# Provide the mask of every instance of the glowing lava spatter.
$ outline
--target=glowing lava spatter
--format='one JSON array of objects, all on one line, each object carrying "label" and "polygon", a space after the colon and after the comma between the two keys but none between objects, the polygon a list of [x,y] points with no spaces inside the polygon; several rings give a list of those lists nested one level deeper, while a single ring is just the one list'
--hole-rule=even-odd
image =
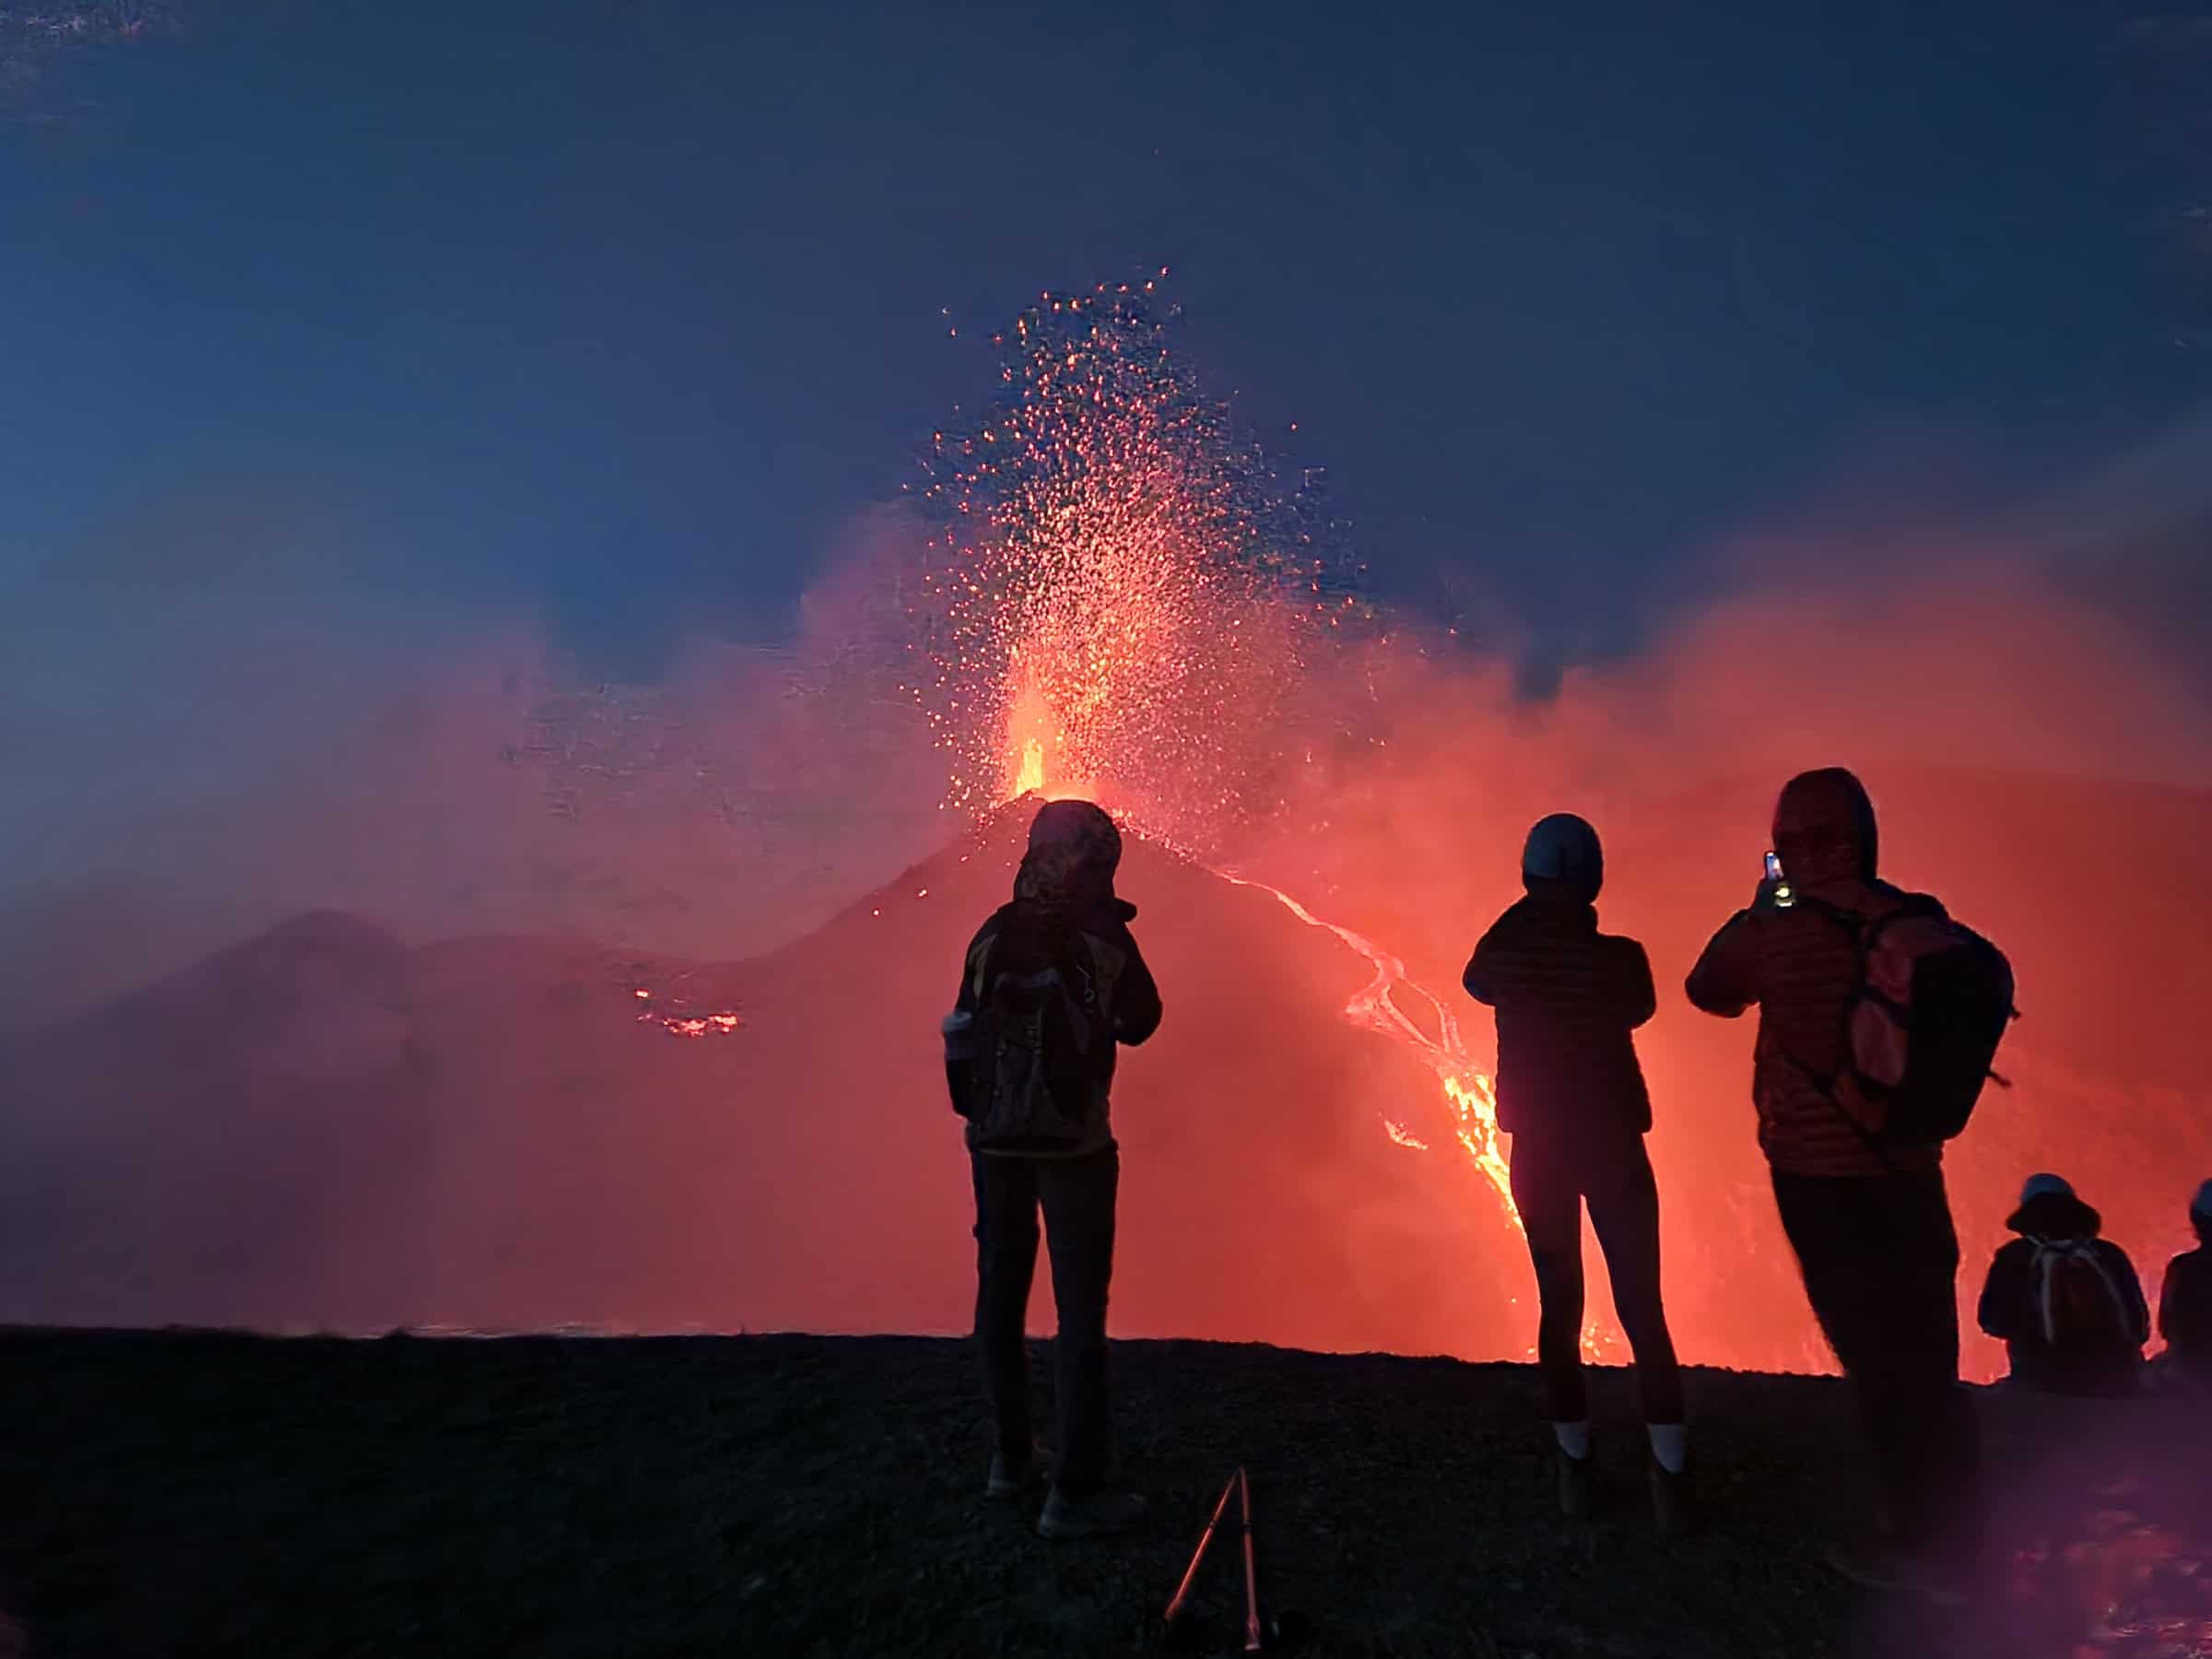
[{"label": "glowing lava spatter", "polygon": [[1003,396],[972,430],[936,433],[924,500],[936,520],[914,606],[925,670],[911,687],[953,760],[947,803],[978,813],[1026,790],[1075,782],[1112,791],[1117,811],[1158,838],[1188,851],[1266,807],[1268,769],[1279,761],[1282,703],[1299,687],[1303,654],[1360,608],[1312,482],[1284,488],[1256,446],[1237,439],[1227,405],[1206,397],[1172,347],[1173,310],[1161,308],[1156,281],[1041,298],[997,338]]}]

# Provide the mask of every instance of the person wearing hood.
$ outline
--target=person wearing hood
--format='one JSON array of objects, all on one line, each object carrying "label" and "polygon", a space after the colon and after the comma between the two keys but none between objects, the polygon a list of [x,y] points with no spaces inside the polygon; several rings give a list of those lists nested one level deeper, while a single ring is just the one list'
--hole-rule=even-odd
[{"label": "person wearing hood", "polygon": [[1830,1562],[1861,1584],[1951,1596],[1955,1571],[1979,1553],[1980,1484],[1978,1428],[1959,1380],[1958,1241],[1936,1144],[1881,1145],[1843,1109],[1822,1080],[1837,1076],[1845,1057],[1844,1013],[1861,981],[1861,929],[1910,905],[1941,912],[1932,898],[1906,893],[1877,876],[1878,839],[1873,803],[1854,774],[1836,767],[1797,775],[1779,794],[1771,834],[1783,877],[1761,880],[1753,903],[1719,928],[1687,978],[1687,996],[1701,1011],[1729,1018],[1759,1007],[1751,1092],[1781,1220],[1797,1260],[1811,1307],[1851,1385],[1881,1493],[1884,1524],[1839,1541]]},{"label": "person wearing hood", "polygon": [[1591,1424],[1581,1355],[1584,1294],[1581,1217],[1585,1204],[1606,1262],[1618,1312],[1634,1357],[1651,1446],[1650,1479],[1658,1524],[1671,1533],[1686,1524],[1684,1402],[1680,1372],[1662,1303],[1658,1194],[1644,1144],[1653,1112],[1631,1034],[1655,1013],[1655,992],[1646,952],[1635,939],[1600,934],[1594,902],[1604,879],[1602,848],[1594,829],[1579,817],[1562,813],[1541,819],[1528,835],[1521,863],[1525,896],[1499,917],[1477,946],[1462,981],[1470,996],[1495,1008],[1498,1036],[1497,1102],[1499,1129],[1511,1136],[1511,1188],[1531,1253],[1540,1297],[1539,1357],[1547,1416],[1557,1444],[1560,1505],[1571,1519],[1586,1514],[1590,1502]]},{"label": "person wearing hood", "polygon": [[1128,925],[1137,911],[1113,892],[1122,839],[1109,814],[1088,801],[1046,803],[1034,818],[1010,900],[982,924],[967,949],[956,1006],[944,1023],[947,1078],[955,1108],[964,1118],[975,1201],[978,1279],[976,1334],[996,1437],[985,1492],[994,1499],[1017,1498],[1043,1473],[1031,1427],[1025,1325],[1042,1218],[1058,1324],[1054,1371],[1058,1460],[1037,1528],[1049,1538],[1118,1532],[1144,1512],[1141,1498],[1103,1488],[1109,1434],[1106,1324],[1120,1163],[1108,1110],[1118,1045],[1145,1042],[1161,1021],[1160,995]]},{"label": "person wearing hood", "polygon": [[2169,1264],[2162,1287],[2158,1328],[2164,1345],[2164,1361],[2183,1379],[2212,1389],[2212,1179],[2198,1186],[2188,1215],[2199,1241],[2197,1249],[2176,1255]]},{"label": "person wearing hood", "polygon": [[2100,1237],[2100,1217],[2058,1175],[2042,1173],[2030,1177],[2006,1226],[2018,1236],[1994,1253],[1979,1303],[1979,1323],[1983,1332],[2006,1343],[2011,1381],[2043,1393],[2108,1396],[2131,1393],[2138,1384],[2150,1323],[2140,1282],[2130,1259],[2119,1246]]}]

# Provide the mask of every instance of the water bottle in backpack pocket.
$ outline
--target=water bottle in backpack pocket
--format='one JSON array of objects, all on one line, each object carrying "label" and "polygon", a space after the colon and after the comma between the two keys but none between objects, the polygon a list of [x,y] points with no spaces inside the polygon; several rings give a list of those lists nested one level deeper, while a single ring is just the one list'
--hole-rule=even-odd
[{"label": "water bottle in backpack pocket", "polygon": [[971,1011],[957,1009],[943,1018],[941,1028],[947,1079],[954,1110],[965,1118],[973,1087],[977,1036],[974,1018]]},{"label": "water bottle in backpack pocket", "polygon": [[948,1032],[947,1068],[958,1108],[970,1123],[972,1145],[979,1150],[1038,1154],[1077,1150],[1092,1126],[1098,1048],[1112,1041],[1100,1010],[1096,975],[1084,938],[1071,928],[1010,923],[981,947],[970,978],[976,1004],[971,1024],[958,1036],[962,1063],[956,1068]]}]

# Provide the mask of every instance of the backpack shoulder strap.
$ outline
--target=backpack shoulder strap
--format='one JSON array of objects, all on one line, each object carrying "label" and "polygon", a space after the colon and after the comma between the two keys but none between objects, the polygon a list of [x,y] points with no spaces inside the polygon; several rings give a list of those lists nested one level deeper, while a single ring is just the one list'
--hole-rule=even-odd
[{"label": "backpack shoulder strap", "polygon": [[1799,895],[1794,907],[1820,916],[1853,933],[1865,947],[1870,947],[1876,936],[1896,922],[1913,917],[1933,917],[1948,920],[1948,912],[1933,895],[1889,890],[1896,893],[1897,902],[1872,915],[1807,893]]},{"label": "backpack shoulder strap", "polygon": [[998,929],[988,927],[971,947],[969,960],[971,994],[980,1005],[986,983],[990,960],[998,938]]},{"label": "backpack shoulder strap", "polygon": [[1800,893],[1795,900],[1794,908],[1799,909],[1839,925],[1855,936],[1862,935],[1867,931],[1867,920],[1859,912],[1809,893]]},{"label": "backpack shoulder strap", "polygon": [[2128,1319],[2127,1301],[2107,1266],[2094,1239],[2032,1239],[2035,1263],[2039,1270],[2039,1303],[2046,1343],[2055,1345],[2058,1339],[2053,1292],[2056,1267],[2062,1263],[2081,1262],[2096,1274],[2124,1328]]},{"label": "backpack shoulder strap", "polygon": [[2044,1343],[2054,1347],[2059,1339],[2055,1286],[2061,1264],[2073,1254],[2067,1241],[2031,1237],[2032,1263],[2036,1274],[2035,1289],[2037,1312]]}]

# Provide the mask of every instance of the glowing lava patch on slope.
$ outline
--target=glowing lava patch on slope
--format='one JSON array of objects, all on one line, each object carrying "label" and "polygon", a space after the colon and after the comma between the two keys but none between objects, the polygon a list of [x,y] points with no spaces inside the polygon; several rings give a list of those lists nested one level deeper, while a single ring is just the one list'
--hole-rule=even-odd
[{"label": "glowing lava patch on slope", "polygon": [[724,1009],[699,1012],[679,1000],[668,1006],[656,1006],[656,997],[650,989],[633,986],[631,995],[641,1006],[636,1017],[638,1023],[655,1026],[673,1036],[688,1039],[701,1038],[712,1034],[727,1034],[741,1029],[745,1021],[735,1010]]}]

